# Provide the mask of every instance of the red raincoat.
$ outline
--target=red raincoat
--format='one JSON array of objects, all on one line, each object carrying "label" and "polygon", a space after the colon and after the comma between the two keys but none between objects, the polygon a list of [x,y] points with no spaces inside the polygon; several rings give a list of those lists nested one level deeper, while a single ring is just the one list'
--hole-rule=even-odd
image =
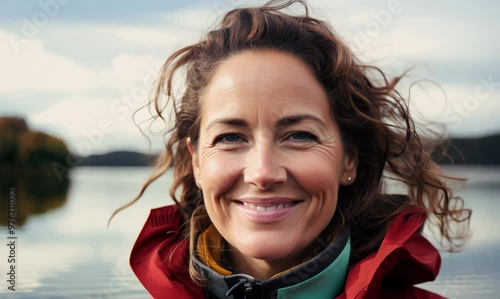
[{"label": "red raincoat", "polygon": [[[415,298],[419,299],[430,298],[434,299],[443,297],[414,286],[419,283],[434,280],[439,270],[441,261],[438,251],[418,232],[425,220],[425,211],[415,208],[402,213],[393,220],[379,249],[349,269],[344,292],[335,299],[374,298]],[[131,266],[134,272],[144,286],[155,299],[169,298],[184,299],[204,299],[203,290],[191,280],[188,272],[189,244],[188,240],[183,239],[179,231],[181,218],[176,206],[167,206],[157,209],[153,209],[132,250],[130,261]]]}]

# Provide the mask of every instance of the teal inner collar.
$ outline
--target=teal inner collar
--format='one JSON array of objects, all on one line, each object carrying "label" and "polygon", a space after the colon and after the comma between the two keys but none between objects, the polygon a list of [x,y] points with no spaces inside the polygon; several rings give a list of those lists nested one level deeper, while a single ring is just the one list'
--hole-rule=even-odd
[{"label": "teal inner collar", "polygon": [[314,258],[277,276],[267,280],[259,280],[245,274],[235,274],[227,276],[223,276],[202,263],[194,254],[193,259],[195,265],[201,272],[203,276],[207,281],[207,291],[217,298],[230,298],[237,299],[242,298],[265,299],[306,299],[310,298],[319,299],[330,299],[339,295],[343,291],[348,270],[351,247],[349,233],[346,227],[334,243],[330,244]]},{"label": "teal inner collar", "polygon": [[314,273],[314,264],[307,263],[301,266],[299,270],[306,274],[307,278],[303,281],[287,287],[279,288],[277,291],[277,299],[309,299],[331,299],[341,294],[344,289],[348,268],[351,248],[350,239],[348,238],[347,242],[337,258],[321,271],[309,276],[306,272]]}]

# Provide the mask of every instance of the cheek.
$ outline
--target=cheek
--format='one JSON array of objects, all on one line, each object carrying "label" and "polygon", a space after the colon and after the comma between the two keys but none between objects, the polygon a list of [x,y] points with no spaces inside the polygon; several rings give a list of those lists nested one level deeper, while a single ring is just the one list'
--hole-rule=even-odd
[{"label": "cheek", "polygon": [[242,160],[240,156],[239,160],[235,155],[222,152],[211,155],[204,160],[200,166],[203,183],[203,190],[210,199],[217,199],[223,193],[233,186],[238,179],[241,172],[241,165],[237,162]]},{"label": "cheek", "polygon": [[335,158],[339,155],[328,155],[320,154],[314,152],[295,160],[290,169],[290,171],[299,184],[311,194],[316,194],[314,195],[322,194],[326,196],[335,196],[336,198],[340,179],[340,161]]},{"label": "cheek", "polygon": [[337,169],[325,163],[314,163],[310,161],[307,165],[303,165],[304,171],[295,172],[294,177],[300,185],[310,197],[310,201],[304,213],[304,222],[306,234],[317,236],[328,224],[336,212],[338,199],[338,190],[339,182]]}]

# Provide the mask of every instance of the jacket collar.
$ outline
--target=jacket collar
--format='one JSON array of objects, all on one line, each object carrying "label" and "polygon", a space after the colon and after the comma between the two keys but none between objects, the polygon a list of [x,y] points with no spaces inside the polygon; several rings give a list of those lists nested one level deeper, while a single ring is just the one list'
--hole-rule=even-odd
[{"label": "jacket collar", "polygon": [[[200,261],[196,255],[192,257],[195,265],[201,272],[206,280],[210,292],[218,298],[275,298],[279,299],[283,298],[292,299],[306,298],[329,299],[333,298],[340,294],[343,290],[349,264],[350,248],[349,231],[345,228],[336,240],[330,244],[315,257],[300,265],[266,280],[260,280],[244,274],[232,274],[226,270],[221,273],[219,264],[214,266],[214,262],[206,263]],[[206,241],[198,242],[198,247],[214,247],[203,243],[207,242],[207,238],[198,238]],[[197,248],[198,253],[206,254],[206,252]],[[213,259],[201,256],[204,261]]]},{"label": "jacket collar", "polygon": [[135,274],[146,289],[155,299],[172,298],[181,299],[204,298],[202,288],[193,282],[190,277],[188,269],[188,260],[189,242],[179,232],[182,220],[179,212],[177,206],[171,205],[152,210],[146,222],[133,247],[130,258],[130,265]]},{"label": "jacket collar", "polygon": [[[374,252],[352,267],[348,274],[345,291],[338,299],[355,298],[384,298],[387,289],[404,290],[416,284],[434,280],[439,272],[441,261],[439,253],[436,249],[420,232],[426,219],[426,211],[422,208],[415,207],[402,212],[393,219],[378,250]],[[441,297],[436,295],[432,298]]]}]

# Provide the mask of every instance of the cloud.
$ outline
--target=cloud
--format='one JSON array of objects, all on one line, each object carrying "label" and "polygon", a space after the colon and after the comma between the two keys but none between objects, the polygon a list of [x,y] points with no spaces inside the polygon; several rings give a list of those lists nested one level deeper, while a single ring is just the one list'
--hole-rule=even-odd
[{"label": "cloud", "polygon": [[[466,85],[457,83],[443,84],[439,85],[430,81],[426,81],[414,85],[411,89],[410,108],[414,117],[419,123],[434,122],[440,123],[447,126],[448,133],[454,136],[467,136],[496,132],[500,131],[500,123],[496,121],[500,105],[498,99],[500,96],[500,89],[487,89],[492,87],[487,85],[487,77],[478,79],[475,85],[470,83]],[[404,94],[408,94],[408,90],[406,86],[400,89]]]},{"label": "cloud", "polygon": [[57,55],[46,50],[40,39],[35,39],[28,41],[16,50],[11,43],[13,38],[10,33],[0,30],[0,65],[3,65],[0,69],[0,94],[17,93],[24,93],[32,91],[43,92],[51,92],[68,91],[77,92],[89,90],[96,86],[96,79],[92,70],[81,65],[74,61],[63,56]]},{"label": "cloud", "polygon": [[410,59],[415,59],[428,61],[464,62],[477,61],[491,61],[491,59],[499,59],[500,56],[497,50],[500,45],[500,38],[491,38],[492,30],[479,22],[471,20],[455,17],[450,17],[444,22],[437,23],[435,18],[429,18],[421,17],[419,18],[412,18],[393,28],[388,33],[381,36],[380,43],[394,45],[394,55]]},{"label": "cloud", "polygon": [[[212,9],[201,9],[189,8],[182,10],[180,10],[173,14],[171,13],[164,13],[163,19],[168,23],[170,28],[182,28],[187,31],[190,31],[194,33],[200,33],[204,30],[214,25],[214,23],[221,13],[222,15],[226,11],[217,11],[217,7],[214,5],[213,9],[215,8],[215,13],[212,13]],[[190,20],[187,22],[185,21]]]},{"label": "cloud", "polygon": [[[156,79],[159,68],[165,60],[168,54],[178,48],[198,40],[200,33],[194,30],[192,23],[199,24],[203,11],[179,11],[180,16],[172,15],[165,28],[107,24],[64,23],[53,23],[39,38],[23,39],[8,31],[0,30],[0,79],[3,83],[0,87],[0,95],[27,94],[31,92],[78,93],[105,93],[115,90],[122,91],[132,88],[135,84],[145,81],[145,77],[152,76]],[[182,19],[195,21],[181,24]],[[147,81],[153,81],[152,77]]]},{"label": "cloud", "polygon": [[128,54],[123,54],[116,56],[113,60],[111,69],[100,72],[100,80],[103,85],[123,91],[129,90],[135,86],[133,85],[140,85],[146,89],[149,90],[152,85],[158,76],[161,67],[163,63],[163,59],[159,59],[149,56],[143,56]]},{"label": "cloud", "polygon": [[[395,57],[413,62],[418,61],[427,63],[442,62],[450,64],[454,63],[487,64],[500,60],[500,54],[497,50],[500,46],[500,38],[494,34],[495,18],[483,10],[478,11],[474,4],[466,4],[454,5],[433,3],[437,12],[446,8],[448,13],[445,19],[440,13],[431,13],[429,8],[425,9],[405,0],[393,0],[377,4],[368,3],[348,7],[340,5],[334,9],[332,4],[323,3],[319,6],[324,8],[319,15],[330,21],[336,30],[353,49],[366,59],[373,61],[380,58]],[[467,9],[475,17],[462,17]]]},{"label": "cloud", "polygon": [[116,120],[110,112],[110,103],[114,100],[109,98],[91,98],[80,96],[76,97],[71,97],[58,102],[46,109],[29,115],[29,119],[31,127],[42,129],[60,137],[67,141],[71,149],[75,151],[77,146],[83,142],[87,144],[82,154],[87,154],[99,148],[107,140],[112,139],[115,134],[120,131],[129,131],[132,127],[125,122],[117,124]]},{"label": "cloud", "polygon": [[[58,49],[64,49],[67,55],[80,58],[92,56],[92,63],[99,62],[99,67],[105,66],[109,66],[109,62],[116,56],[126,53],[130,53],[136,55],[151,55],[151,53],[159,54],[163,58],[172,51],[178,48],[197,41],[200,36],[200,27],[197,31],[188,24],[197,23],[196,19],[185,19],[183,24],[173,24],[173,20],[162,22],[154,26],[148,26],[121,24],[78,23],[78,22],[57,25],[50,29],[51,34],[45,37],[46,42],[53,48]],[[82,47],[82,37],[90,36],[93,37],[85,40],[85,47]],[[169,14],[170,18],[175,18],[173,14]],[[74,34],[78,31],[78,35]]]},{"label": "cloud", "polygon": [[[136,124],[149,118],[149,112],[145,109],[140,109],[141,104],[146,102],[145,97],[135,101],[125,92],[122,97],[112,98],[92,98],[83,96],[71,97],[64,99],[45,109],[28,115],[30,126],[35,129],[44,131],[59,137],[66,141],[72,152],[82,156],[94,153],[110,151],[118,147],[144,151],[148,150],[149,143]],[[139,125],[152,143],[153,150],[160,149],[163,143],[163,138],[151,134],[148,130],[148,123]],[[135,111],[139,112],[134,117]]]},{"label": "cloud", "polygon": [[124,26],[122,27],[113,27],[107,29],[111,31],[115,31],[116,37],[126,44],[137,46],[148,47],[166,48],[170,46],[176,45],[189,38],[191,31],[182,27],[170,28],[151,28],[129,27]]}]

